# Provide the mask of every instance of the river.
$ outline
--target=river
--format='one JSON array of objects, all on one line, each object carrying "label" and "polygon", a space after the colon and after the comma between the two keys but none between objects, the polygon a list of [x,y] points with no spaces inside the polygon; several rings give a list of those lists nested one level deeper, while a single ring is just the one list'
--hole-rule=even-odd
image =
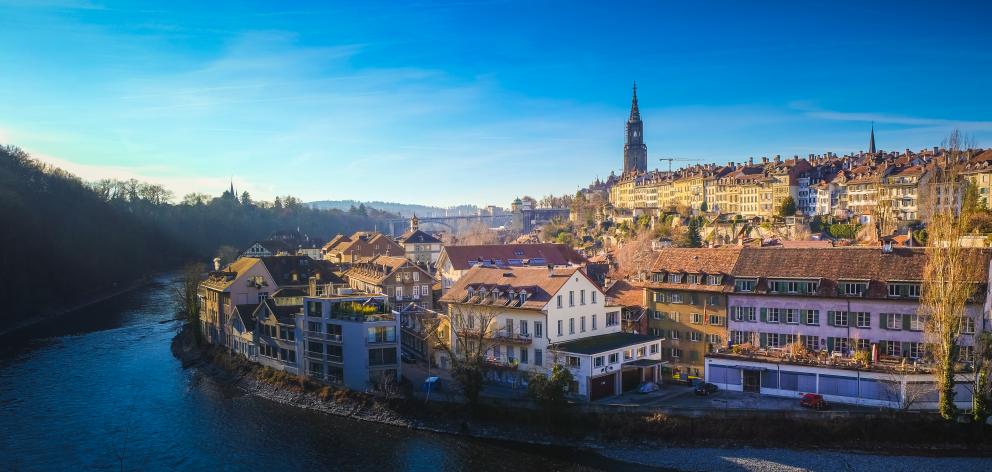
[{"label": "river", "polygon": [[0,470],[412,470],[644,470],[641,466],[607,460],[592,451],[469,439],[372,424],[289,407],[242,394],[182,366],[171,354],[169,344],[179,325],[173,318],[169,276],[160,276],[148,286],[51,321],[30,327],[0,340]]}]

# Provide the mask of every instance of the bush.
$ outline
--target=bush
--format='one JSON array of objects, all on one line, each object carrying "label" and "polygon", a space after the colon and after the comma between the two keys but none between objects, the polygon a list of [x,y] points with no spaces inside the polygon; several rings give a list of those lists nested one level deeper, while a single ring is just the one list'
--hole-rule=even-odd
[{"label": "bush", "polygon": [[861,226],[857,224],[845,224],[837,223],[829,226],[828,232],[832,237],[840,239],[854,239]]}]

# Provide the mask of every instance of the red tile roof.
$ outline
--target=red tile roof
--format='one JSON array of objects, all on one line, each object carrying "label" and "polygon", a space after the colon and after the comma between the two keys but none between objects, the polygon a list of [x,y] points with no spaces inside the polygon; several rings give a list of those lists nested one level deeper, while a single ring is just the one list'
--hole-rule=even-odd
[{"label": "red tile roof", "polygon": [[[565,244],[540,243],[536,244],[475,245],[455,246],[445,246],[443,250],[455,270],[466,270],[472,267],[474,261],[496,261],[495,265],[509,265],[508,261],[512,259],[525,260],[531,260],[531,264],[540,265],[552,264],[558,265],[581,264],[587,262],[584,257]],[[536,263],[533,259],[542,259]]]}]

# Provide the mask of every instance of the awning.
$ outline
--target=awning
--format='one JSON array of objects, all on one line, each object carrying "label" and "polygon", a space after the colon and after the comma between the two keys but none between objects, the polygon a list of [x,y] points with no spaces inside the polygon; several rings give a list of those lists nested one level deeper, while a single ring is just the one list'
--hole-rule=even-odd
[{"label": "awning", "polygon": [[634,361],[622,364],[623,367],[650,367],[656,365],[662,364],[666,364],[668,363],[661,360],[653,359],[639,359]]}]

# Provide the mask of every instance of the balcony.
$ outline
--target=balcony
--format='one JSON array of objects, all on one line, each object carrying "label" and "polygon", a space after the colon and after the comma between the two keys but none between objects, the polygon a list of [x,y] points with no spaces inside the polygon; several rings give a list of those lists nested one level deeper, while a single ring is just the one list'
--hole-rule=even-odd
[{"label": "balcony", "polygon": [[338,343],[342,342],[342,335],[338,334],[334,334],[318,332],[314,331],[306,331],[306,336],[308,339],[325,341],[329,341]]},{"label": "balcony", "polygon": [[[746,344],[742,344],[730,349],[723,347],[714,349],[705,355],[708,357],[743,360],[826,368],[908,374],[923,374],[932,372],[932,365],[921,359],[914,359],[898,356],[879,355],[873,364],[869,353],[848,355],[836,351],[832,352],[823,351],[793,353],[791,348],[753,348]],[[955,370],[967,371],[967,364],[958,363]]]},{"label": "balcony", "polygon": [[511,332],[505,329],[494,332],[490,338],[490,339],[502,343],[528,345],[532,343],[532,336],[528,333]]}]

